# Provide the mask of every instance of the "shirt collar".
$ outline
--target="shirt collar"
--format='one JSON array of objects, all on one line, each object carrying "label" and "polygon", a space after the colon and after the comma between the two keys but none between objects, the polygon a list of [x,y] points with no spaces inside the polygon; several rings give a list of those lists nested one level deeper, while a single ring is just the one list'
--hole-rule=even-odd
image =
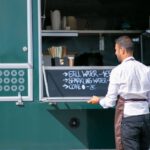
[{"label": "shirt collar", "polygon": [[132,56],[128,57],[127,58],[122,61],[125,62],[132,60],[134,60],[136,59]]}]

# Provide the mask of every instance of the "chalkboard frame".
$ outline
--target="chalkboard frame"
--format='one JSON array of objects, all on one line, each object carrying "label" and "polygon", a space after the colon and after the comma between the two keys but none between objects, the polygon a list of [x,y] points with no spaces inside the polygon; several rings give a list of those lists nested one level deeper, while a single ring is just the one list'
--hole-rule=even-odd
[{"label": "chalkboard frame", "polygon": [[[43,92],[45,87],[46,96],[44,95],[42,100],[45,102],[83,102],[88,100],[91,96],[51,96],[51,93],[49,93],[49,87],[47,77],[46,71],[62,71],[66,70],[64,71],[77,70],[82,70],[86,71],[87,70],[111,70],[115,67],[113,66],[72,66],[74,67],[66,66],[54,66],[56,67],[50,66],[43,66]],[[104,95],[102,96],[103,95],[98,95],[96,96],[104,97]],[[95,95],[94,93],[93,95]]]}]

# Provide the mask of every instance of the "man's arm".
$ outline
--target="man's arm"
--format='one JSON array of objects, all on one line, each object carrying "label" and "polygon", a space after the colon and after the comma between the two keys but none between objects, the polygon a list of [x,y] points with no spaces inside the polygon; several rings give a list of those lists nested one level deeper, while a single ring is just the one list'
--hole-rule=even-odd
[{"label": "man's arm", "polygon": [[118,71],[113,71],[110,76],[110,80],[107,93],[105,97],[101,99],[97,96],[94,96],[89,100],[86,102],[93,104],[98,104],[98,103],[104,108],[114,107],[115,106],[118,95],[119,86],[118,82],[118,78],[115,77],[118,77],[117,72]]}]

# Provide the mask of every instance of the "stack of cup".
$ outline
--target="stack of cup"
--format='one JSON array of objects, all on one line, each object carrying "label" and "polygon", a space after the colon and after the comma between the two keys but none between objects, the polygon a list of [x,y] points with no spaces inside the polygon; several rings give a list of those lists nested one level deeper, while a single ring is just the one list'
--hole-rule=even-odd
[{"label": "stack of cup", "polygon": [[71,55],[69,57],[68,55],[69,65],[70,66],[74,66],[74,57],[75,56]]}]

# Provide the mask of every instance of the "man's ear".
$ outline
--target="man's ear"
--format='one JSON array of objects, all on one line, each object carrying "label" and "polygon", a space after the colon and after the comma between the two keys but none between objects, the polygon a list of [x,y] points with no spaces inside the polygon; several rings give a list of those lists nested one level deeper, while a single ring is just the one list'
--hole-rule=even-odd
[{"label": "man's ear", "polygon": [[126,49],[122,47],[121,50],[122,48],[122,54],[125,54],[126,53]]}]

